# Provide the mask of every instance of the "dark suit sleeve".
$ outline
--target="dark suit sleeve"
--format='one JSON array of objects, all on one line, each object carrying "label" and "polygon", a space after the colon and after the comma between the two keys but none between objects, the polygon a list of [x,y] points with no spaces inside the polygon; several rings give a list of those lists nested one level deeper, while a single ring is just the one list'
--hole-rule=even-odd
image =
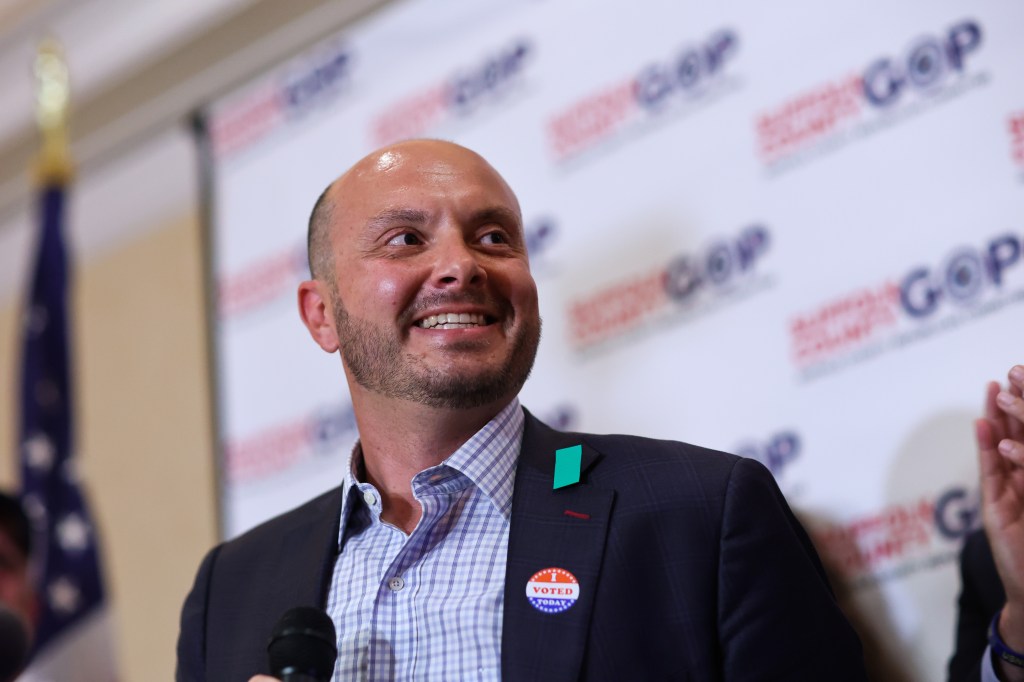
[{"label": "dark suit sleeve", "polygon": [[740,459],[731,472],[724,503],[719,566],[719,630],[725,680],[866,680],[862,651],[858,636],[839,609],[816,551],[767,470],[754,460]]},{"label": "dark suit sleeve", "polygon": [[200,682],[206,680],[205,667],[207,610],[210,582],[213,571],[213,565],[220,549],[219,545],[209,552],[204,559],[199,569],[192,589],[185,601],[182,609],[179,636],[177,647],[177,659],[176,682]]},{"label": "dark suit sleeve", "polygon": [[960,555],[961,589],[958,602],[958,617],[956,635],[956,648],[948,667],[948,679],[952,682],[976,682],[981,679],[981,660],[988,646],[987,635],[988,625],[994,614],[993,606],[995,601],[1003,598],[1001,591],[996,595],[985,593],[997,591],[991,585],[998,582],[985,534],[979,531],[969,536]]}]

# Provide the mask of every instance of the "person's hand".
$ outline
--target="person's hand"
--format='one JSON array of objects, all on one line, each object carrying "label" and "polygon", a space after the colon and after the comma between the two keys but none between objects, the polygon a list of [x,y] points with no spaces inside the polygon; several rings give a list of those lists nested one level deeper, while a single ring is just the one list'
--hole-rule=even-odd
[{"label": "person's hand", "polygon": [[999,384],[992,382],[987,388],[984,418],[975,421],[981,479],[982,517],[997,569],[1006,592],[1007,604],[1003,609],[999,624],[1000,635],[1009,647],[1017,651],[1024,651],[1024,398],[1024,366],[1017,365],[1009,371],[1009,389],[1001,390]]}]

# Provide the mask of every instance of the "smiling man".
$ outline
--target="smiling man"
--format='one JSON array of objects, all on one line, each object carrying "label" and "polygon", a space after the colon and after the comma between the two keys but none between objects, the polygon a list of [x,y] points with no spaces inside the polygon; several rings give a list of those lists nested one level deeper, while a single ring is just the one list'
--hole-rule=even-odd
[{"label": "smiling man", "polygon": [[[755,462],[677,442],[553,431],[523,409],[516,398],[532,367],[540,336],[537,291],[529,269],[518,200],[500,175],[478,154],[449,142],[415,139],[372,152],[329,186],[315,205],[308,234],[312,279],[299,285],[300,314],[314,341],[327,353],[339,352],[360,433],[340,487],[211,551],[204,561],[183,610],[178,652],[178,680],[242,680],[267,670],[265,648],[277,618],[294,605],[326,608],[339,633],[335,680],[649,680],[863,680],[860,643],[838,609],[816,554],[765,468]],[[555,470],[558,455],[569,462],[567,481]]]}]

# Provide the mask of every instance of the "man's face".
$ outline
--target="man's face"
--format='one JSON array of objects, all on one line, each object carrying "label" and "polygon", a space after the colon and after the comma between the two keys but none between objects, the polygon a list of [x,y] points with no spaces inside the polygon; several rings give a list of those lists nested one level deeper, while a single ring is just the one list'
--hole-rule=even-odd
[{"label": "man's face", "polygon": [[332,233],[335,273],[332,313],[343,360],[351,381],[374,393],[436,407],[465,409],[511,399],[520,389],[532,366],[541,333],[536,288],[529,270],[517,199],[498,174],[482,158],[460,147],[442,142],[420,141],[401,144],[366,158],[335,184]]}]

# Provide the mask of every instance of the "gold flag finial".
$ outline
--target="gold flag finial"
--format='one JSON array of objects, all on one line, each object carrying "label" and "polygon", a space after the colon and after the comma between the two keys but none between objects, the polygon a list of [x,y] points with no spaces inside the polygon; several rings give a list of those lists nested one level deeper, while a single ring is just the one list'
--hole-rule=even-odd
[{"label": "gold flag finial", "polygon": [[63,183],[69,180],[73,172],[73,165],[70,153],[68,127],[70,96],[68,70],[60,44],[54,39],[45,39],[38,46],[34,69],[36,80],[36,116],[42,144],[36,167],[38,179],[44,183]]}]

